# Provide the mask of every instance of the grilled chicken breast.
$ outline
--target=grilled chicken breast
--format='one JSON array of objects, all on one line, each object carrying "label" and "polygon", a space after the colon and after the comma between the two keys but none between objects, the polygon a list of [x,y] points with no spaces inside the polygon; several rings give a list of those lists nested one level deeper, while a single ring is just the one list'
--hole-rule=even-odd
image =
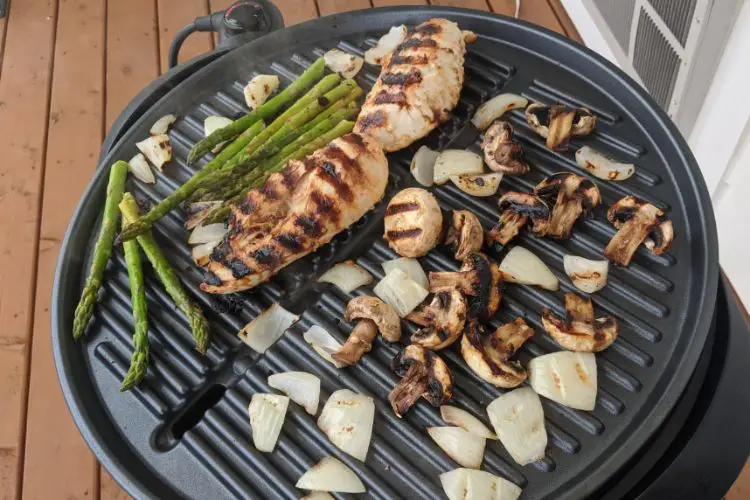
[{"label": "grilled chicken breast", "polygon": [[379,77],[366,99],[355,126],[354,132],[371,136],[378,141],[386,152],[396,151],[425,136],[441,122],[447,119],[450,111],[456,106],[463,83],[465,46],[464,35],[456,24],[445,19],[431,19],[419,25],[385,60]]},{"label": "grilled chicken breast", "polygon": [[285,266],[312,252],[363,216],[383,197],[388,178],[388,163],[379,145],[368,138],[352,133],[335,140],[301,161],[291,161],[282,172],[271,175],[264,186],[250,192],[245,200],[234,207],[230,217],[228,233],[213,251],[208,265],[209,275],[200,288],[209,293],[231,293],[251,288],[267,280]]}]

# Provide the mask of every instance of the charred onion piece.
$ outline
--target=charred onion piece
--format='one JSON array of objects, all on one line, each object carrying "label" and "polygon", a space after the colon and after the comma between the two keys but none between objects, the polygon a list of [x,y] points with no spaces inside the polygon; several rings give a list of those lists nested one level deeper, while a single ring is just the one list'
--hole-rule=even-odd
[{"label": "charred onion piece", "polygon": [[512,240],[527,223],[531,219],[533,233],[539,236],[545,236],[550,218],[550,210],[546,202],[539,197],[528,193],[509,191],[500,198],[498,204],[501,212],[498,223],[487,233],[488,242],[492,241],[505,245]]},{"label": "charred onion piece", "polygon": [[462,333],[467,314],[467,301],[457,289],[450,291],[443,291],[436,293],[430,304],[409,314],[406,318],[424,327],[411,336],[411,342],[434,350],[440,350],[454,343]]},{"label": "charred onion piece", "polygon": [[367,352],[371,351],[372,343],[378,332],[389,342],[397,342],[401,336],[400,318],[393,307],[376,297],[368,296],[359,296],[349,301],[344,317],[347,322],[358,320],[356,325],[350,334],[345,344],[336,352],[331,355],[335,360],[347,365],[353,365]]},{"label": "charred onion piece", "polygon": [[651,204],[631,196],[625,196],[609,208],[607,218],[618,230],[604,250],[605,256],[612,262],[620,266],[627,267],[640,244],[644,243],[657,256],[665,253],[671,245],[674,237],[672,222],[663,218],[664,212]]},{"label": "charred onion piece", "polygon": [[590,134],[595,127],[596,117],[586,108],[573,109],[563,105],[558,104],[550,106],[546,106],[539,103],[533,103],[526,108],[525,115],[527,121],[538,134],[546,139],[546,144],[550,149],[563,150],[567,149],[568,139],[572,136],[584,136]]},{"label": "charred onion piece", "polygon": [[534,191],[536,195],[548,201],[553,206],[549,224],[545,235],[560,239],[569,237],[576,220],[582,215],[601,203],[601,197],[598,189],[594,183],[587,179],[571,173],[559,173],[544,179],[535,187]]},{"label": "charred onion piece", "polygon": [[400,417],[421,397],[425,398],[430,404],[437,407],[448,402],[452,396],[453,380],[449,370],[444,361],[436,354],[422,346],[411,344],[395,356],[392,363],[392,369],[402,379],[389,394],[389,400],[395,414]]},{"label": "charred onion piece", "polygon": [[442,227],[442,214],[436,199],[432,194],[422,188],[407,188],[396,194],[388,204],[385,214],[385,232],[384,237],[390,247],[400,255],[406,257],[418,257],[423,256],[436,246],[439,240]]},{"label": "charred onion piece", "polygon": [[510,175],[521,175],[529,172],[529,165],[524,161],[522,148],[520,144],[512,139],[513,135],[513,128],[508,122],[502,121],[495,121],[486,132],[482,143],[482,147],[484,154],[484,159],[491,170]]},{"label": "charred onion piece", "polygon": [[565,299],[566,319],[561,318],[550,309],[545,308],[542,313],[542,323],[545,329],[560,346],[567,350],[578,352],[598,352],[607,348],[616,340],[618,333],[618,327],[615,318],[610,315],[595,319],[591,300],[573,293],[565,293]]},{"label": "charred onion piece", "polygon": [[471,212],[467,210],[454,210],[452,216],[452,223],[446,235],[445,244],[453,251],[456,260],[462,261],[472,253],[477,252],[481,249],[483,242],[484,234],[483,229],[477,217]]},{"label": "charred onion piece", "polygon": [[458,272],[430,272],[429,276],[431,293],[436,293],[443,291],[457,290],[468,296],[469,312],[469,317],[476,317],[484,321],[493,316],[498,310],[501,300],[502,273],[498,265],[490,260],[482,253],[476,252],[469,255],[464,261]]},{"label": "charred onion piece", "polygon": [[506,388],[516,387],[525,381],[527,377],[526,370],[516,361],[509,360],[520,348],[524,342],[534,335],[534,330],[526,324],[524,320],[520,317],[511,322],[500,326],[493,333],[488,333],[481,324],[474,320],[469,322],[461,342],[461,353],[470,368],[482,379],[497,387]]}]

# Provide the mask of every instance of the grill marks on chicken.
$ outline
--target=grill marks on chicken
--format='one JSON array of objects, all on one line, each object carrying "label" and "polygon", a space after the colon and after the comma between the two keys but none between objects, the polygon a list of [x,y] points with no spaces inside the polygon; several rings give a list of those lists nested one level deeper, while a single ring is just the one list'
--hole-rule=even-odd
[{"label": "grill marks on chicken", "polygon": [[223,240],[212,253],[208,268],[210,276],[200,287],[210,293],[231,293],[251,288],[265,281],[284,267],[315,250],[352,224],[374,206],[383,197],[388,177],[388,166],[386,158],[378,145],[355,134],[349,134],[335,140],[301,161],[290,162],[283,171],[270,176],[263,187],[250,192],[245,200],[234,207],[229,222],[229,229]]},{"label": "grill marks on chicken", "polygon": [[444,19],[431,19],[419,25],[394,51],[384,62],[379,78],[366,98],[354,130],[359,133],[369,135],[379,142],[387,152],[399,150],[427,134],[448,117],[448,113],[457,105],[464,78],[463,70],[465,49],[464,36],[456,24]]}]

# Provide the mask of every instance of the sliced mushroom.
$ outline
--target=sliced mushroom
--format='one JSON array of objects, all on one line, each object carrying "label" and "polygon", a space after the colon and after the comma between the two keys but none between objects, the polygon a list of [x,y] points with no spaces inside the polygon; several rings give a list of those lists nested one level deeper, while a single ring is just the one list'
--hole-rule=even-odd
[{"label": "sliced mushroom", "polygon": [[583,297],[573,293],[565,293],[565,299],[566,319],[561,318],[550,309],[545,308],[542,313],[542,324],[545,329],[560,346],[569,351],[582,352],[599,352],[609,347],[616,339],[618,335],[618,327],[615,318],[610,315],[594,319],[593,302],[588,298]]},{"label": "sliced mushroom", "polygon": [[447,365],[438,355],[422,346],[411,344],[395,356],[392,363],[392,369],[402,379],[389,394],[389,400],[395,414],[400,418],[421,397],[425,398],[430,404],[437,407],[448,402],[452,396],[453,380]]},{"label": "sliced mushroom", "polygon": [[625,196],[609,208],[607,218],[618,230],[604,250],[605,255],[611,262],[627,268],[639,246],[643,243],[657,256],[665,253],[672,244],[674,233],[671,221],[664,219],[664,212],[651,204],[631,196]]},{"label": "sliced mushroom", "polygon": [[344,317],[347,322],[357,320],[357,323],[343,346],[336,352],[332,354],[333,358],[343,364],[354,365],[363,355],[371,350],[373,341],[379,331],[388,342],[397,342],[401,336],[400,318],[394,308],[376,297],[368,296],[359,296],[349,301]]},{"label": "sliced mushroom", "polygon": [[506,246],[530,220],[532,224],[532,232],[540,237],[546,233],[550,217],[550,210],[546,202],[539,197],[528,193],[509,191],[500,198],[498,203],[501,212],[498,223],[486,234],[488,242],[493,241]]},{"label": "sliced mushroom", "polygon": [[453,252],[456,260],[462,261],[472,253],[477,252],[481,249],[483,243],[484,233],[483,229],[477,217],[473,213],[466,210],[454,210],[452,217],[452,223],[447,232],[445,243]]},{"label": "sliced mushroom", "polygon": [[407,319],[423,326],[411,338],[411,342],[434,350],[440,350],[454,343],[461,335],[467,315],[467,301],[460,292],[456,289],[449,291],[443,291],[436,293],[430,304],[408,315]]},{"label": "sliced mushroom", "polygon": [[519,142],[513,140],[513,128],[508,122],[502,121],[495,121],[486,132],[482,144],[482,148],[484,152],[484,159],[491,170],[510,175],[521,175],[529,172],[529,166],[524,160],[522,147]]},{"label": "sliced mushroom", "polygon": [[385,232],[384,237],[390,247],[400,255],[406,257],[419,257],[426,254],[438,244],[442,228],[442,213],[435,197],[426,190],[419,188],[407,188],[396,194],[388,204],[385,214]]},{"label": "sliced mushroom", "polygon": [[527,121],[538,134],[546,139],[546,144],[550,149],[563,150],[567,149],[568,139],[572,136],[585,136],[592,132],[596,123],[596,117],[586,108],[573,109],[560,104],[548,106],[538,103],[533,103],[526,108],[525,115]]},{"label": "sliced mushroom", "polygon": [[554,204],[552,210],[546,236],[560,239],[569,237],[576,220],[582,215],[601,203],[601,196],[598,189],[594,183],[588,179],[571,173],[558,173],[542,180],[534,189],[536,195]]},{"label": "sliced mushroom", "polygon": [[464,261],[458,272],[429,272],[430,292],[435,293],[442,291],[458,290],[468,297],[469,312],[468,316],[472,318],[476,317],[482,320],[487,320],[497,312],[501,301],[502,272],[497,264],[491,261],[482,253],[476,252],[469,255]]},{"label": "sliced mushroom", "polygon": [[493,333],[488,333],[482,325],[473,319],[468,323],[461,342],[461,352],[464,359],[477,376],[495,386],[503,388],[515,388],[527,379],[527,372],[519,362],[509,360],[520,348],[524,342],[534,335],[534,330],[526,324],[524,320],[520,317],[511,322],[500,326]]}]

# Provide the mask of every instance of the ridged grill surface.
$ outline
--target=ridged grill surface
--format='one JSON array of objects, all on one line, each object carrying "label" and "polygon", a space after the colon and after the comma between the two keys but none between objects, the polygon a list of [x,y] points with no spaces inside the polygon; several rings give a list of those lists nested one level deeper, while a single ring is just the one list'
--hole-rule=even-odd
[{"label": "ridged grill surface", "polygon": [[[390,181],[384,202],[327,246],[281,272],[267,284],[239,296],[236,305],[198,292],[201,273],[190,261],[183,211],[175,211],[154,226],[155,236],[195,298],[208,313],[214,335],[208,354],[202,358],[193,348],[187,323],[147,269],[152,358],[146,382],[128,394],[117,393],[118,383],[126,371],[132,347],[128,281],[122,254],[115,252],[86,342],[76,346],[69,339],[69,323],[85,267],[81,256],[89,254],[106,178],[100,171],[74,221],[62,261],[57,294],[71,297],[62,301],[56,341],[75,376],[66,380],[83,433],[119,479],[161,498],[177,494],[197,498],[300,498],[294,484],[301,474],[324,455],[336,455],[357,472],[373,498],[442,498],[438,474],[456,467],[424,433],[425,426],[440,425],[439,411],[421,400],[402,420],[394,417],[386,397],[398,379],[388,367],[398,347],[377,340],[373,349],[356,367],[338,370],[317,356],[301,337],[312,324],[321,325],[343,342],[353,326],[341,320],[347,301],[354,295],[373,293],[368,286],[347,295],[313,280],[335,262],[353,257],[379,280],[383,275],[381,263],[396,256],[381,239],[385,202],[399,190],[414,183],[407,169],[412,153],[421,142],[390,157]],[[700,200],[675,147],[660,140],[664,130],[647,131],[638,118],[650,114],[642,102],[624,90],[604,89],[585,74],[552,63],[556,59],[529,36],[526,49],[511,27],[493,19],[442,11],[482,35],[466,56],[466,84],[452,118],[423,142],[441,149],[454,137],[481,102],[502,91],[520,93],[532,101],[589,107],[599,118],[595,135],[576,141],[567,153],[551,152],[526,124],[520,111],[509,113],[533,170],[527,176],[504,178],[500,190],[529,190],[545,176],[564,170],[584,174],[575,164],[572,152],[584,143],[637,165],[636,176],[623,183],[596,181],[606,206],[631,193],[667,210],[675,225],[676,243],[671,253],[657,258],[642,247],[628,269],[611,268],[608,287],[593,297],[596,312],[617,316],[622,335],[610,349],[597,356],[599,375],[598,401],[594,412],[576,411],[544,399],[549,445],[546,458],[524,468],[515,464],[499,442],[488,442],[483,468],[524,487],[524,498],[559,498],[581,495],[580,488],[613,456],[625,452],[628,439],[663,398],[690,343],[704,341],[693,329],[703,321],[699,307],[711,276]],[[135,152],[134,141],[146,135],[151,122],[168,111],[182,117],[169,133],[175,157],[151,188],[131,180],[130,188],[139,199],[160,200],[193,173],[184,161],[188,150],[202,135],[202,122],[207,115],[233,116],[243,111],[241,83],[257,73],[275,72],[288,84],[316,57],[335,46],[361,54],[375,39],[356,34],[356,23],[365,22],[372,36],[396,22],[424,20],[430,14],[416,9],[409,15],[373,14],[335,18],[317,37],[302,28],[276,35],[272,44],[241,48],[185,81],[142,118],[114,149],[111,158],[130,158]],[[321,405],[334,390],[345,387],[373,396],[377,405],[374,435],[366,464],[339,453],[300,406],[291,405],[275,452],[263,455],[253,448],[246,407],[253,393],[268,392],[267,375],[288,370],[306,370],[322,378]],[[539,239],[524,235],[515,240],[541,257],[561,280],[561,290],[553,293],[535,287],[507,285],[494,326],[522,315],[537,332],[518,354],[520,362],[559,349],[540,326],[540,311],[547,306],[562,314],[562,295],[573,288],[561,268],[565,252],[597,258],[615,231],[600,208],[594,217],[579,221],[569,241]],[[264,356],[255,354],[234,336],[243,325],[275,301],[303,316]],[[456,382],[455,403],[486,420],[484,407],[502,392],[479,380],[464,364],[456,345],[440,353],[449,362]],[[465,208],[475,212],[486,229],[497,220],[496,198],[469,198],[449,183],[433,190],[444,209]],[[459,263],[441,246],[421,260],[426,271],[456,269]],[[187,411],[194,415],[196,403],[215,397],[217,401],[184,436],[174,426]],[[374,81],[378,68],[366,67],[357,79],[368,88]],[[236,314],[220,312],[239,304]],[[610,92],[620,92],[622,101],[615,100]],[[469,149],[479,151],[479,139]]]}]

